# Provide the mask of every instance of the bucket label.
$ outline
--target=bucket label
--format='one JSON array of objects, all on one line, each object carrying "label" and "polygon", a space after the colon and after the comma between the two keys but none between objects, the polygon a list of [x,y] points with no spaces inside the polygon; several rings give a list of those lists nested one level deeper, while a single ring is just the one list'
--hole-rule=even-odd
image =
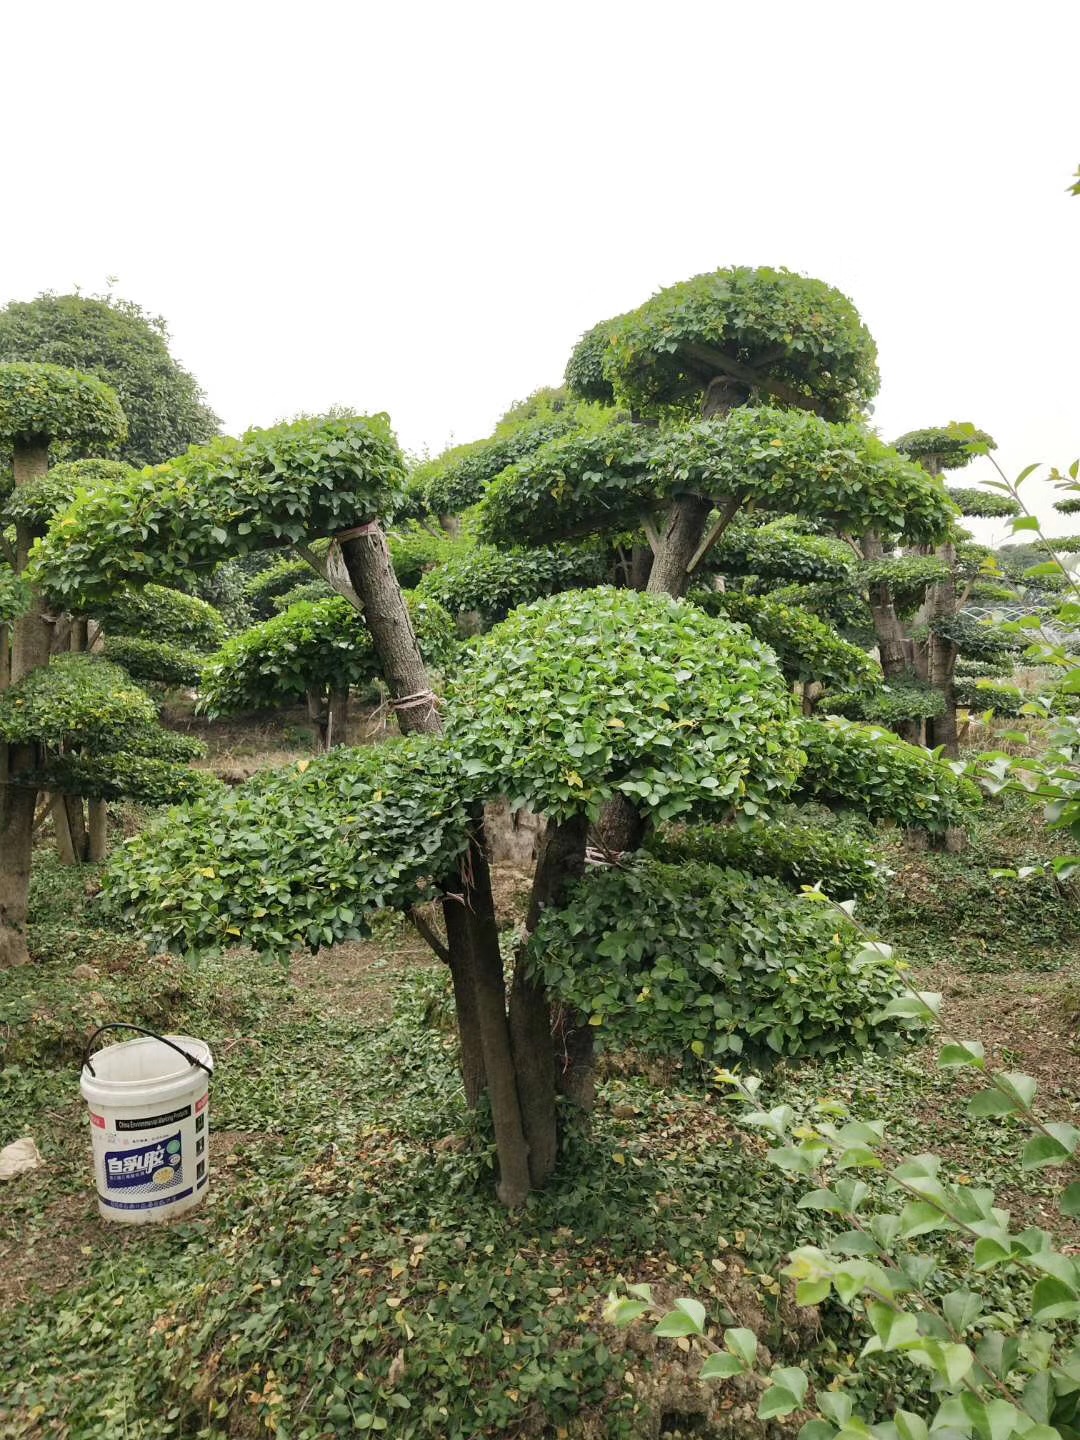
[{"label": "bucket label", "polygon": [[155,1116],[130,1119],[119,1118],[115,1120],[114,1127],[117,1132],[127,1132],[149,1130],[173,1124],[191,1117],[192,1107],[188,1105],[163,1114]]},{"label": "bucket label", "polygon": [[183,1179],[181,1138],[179,1130],[174,1135],[162,1138],[148,1145],[127,1150],[106,1152],[105,1159],[106,1181],[109,1190],[124,1190],[134,1194],[153,1194],[181,1184]]}]

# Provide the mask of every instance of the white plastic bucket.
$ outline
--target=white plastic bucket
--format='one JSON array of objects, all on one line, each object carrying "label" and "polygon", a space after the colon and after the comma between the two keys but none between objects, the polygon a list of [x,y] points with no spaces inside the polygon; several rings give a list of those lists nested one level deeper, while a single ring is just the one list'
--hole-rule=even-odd
[{"label": "white plastic bucket", "polygon": [[197,1206],[206,1193],[209,1179],[209,1131],[208,1086],[214,1062],[209,1047],[201,1040],[184,1035],[146,1036],[115,1044],[85,1057],[79,1086],[89,1108],[96,1185],[101,1216],[109,1221],[138,1224],[169,1220]]}]

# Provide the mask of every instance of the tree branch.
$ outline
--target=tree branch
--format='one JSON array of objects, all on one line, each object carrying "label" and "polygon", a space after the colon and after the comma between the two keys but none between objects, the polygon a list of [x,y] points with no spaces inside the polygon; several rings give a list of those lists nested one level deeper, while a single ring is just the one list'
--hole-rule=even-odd
[{"label": "tree branch", "polygon": [[419,934],[443,963],[450,964],[450,951],[443,943],[434,929],[415,907],[411,907],[407,913],[407,918]]},{"label": "tree branch", "polygon": [[686,568],[687,574],[693,574],[707,554],[721,537],[731,523],[743,502],[743,495],[736,495],[727,499],[716,523],[706,535],[687,564]]}]

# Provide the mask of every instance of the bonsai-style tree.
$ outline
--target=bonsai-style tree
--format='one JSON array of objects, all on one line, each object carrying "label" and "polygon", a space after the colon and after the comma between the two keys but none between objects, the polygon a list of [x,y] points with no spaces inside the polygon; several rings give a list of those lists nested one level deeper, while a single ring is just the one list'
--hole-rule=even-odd
[{"label": "bonsai-style tree", "polygon": [[[114,393],[95,377],[45,364],[0,364],[0,444],[11,448],[14,487],[17,493],[46,477],[50,444],[60,440],[98,451],[121,443],[127,434],[126,419]],[[36,796],[34,786],[12,783],[15,776],[33,770],[37,755],[29,740],[11,739],[0,742],[0,968],[27,961],[25,930]],[[37,527],[32,512],[14,515],[13,536],[3,536],[7,562],[20,594],[10,629],[0,626],[0,646],[6,652],[0,670],[0,683],[14,686],[48,663],[54,634],[42,592],[27,581],[27,563]]]},{"label": "bonsai-style tree", "polygon": [[[345,596],[332,593],[315,601],[297,600],[286,609],[226,642],[219,652],[207,658],[202,669],[199,708],[212,716],[265,710],[304,698],[324,750],[346,742],[350,690],[369,690],[379,679],[380,669],[361,609]],[[437,669],[445,669],[455,646],[456,632],[451,615],[436,601],[407,594],[412,621],[425,662]]]},{"label": "bonsai-style tree", "polygon": [[[128,420],[129,431],[119,450],[121,458],[136,466],[163,462],[192,444],[207,441],[220,430],[219,418],[208,408],[196,380],[175,361],[169,351],[165,320],[149,314],[136,303],[112,297],[44,294],[29,302],[12,302],[0,311],[0,362],[43,362],[71,368],[100,378],[116,392]],[[65,456],[95,455],[96,447],[74,437],[60,436],[56,438]]]}]

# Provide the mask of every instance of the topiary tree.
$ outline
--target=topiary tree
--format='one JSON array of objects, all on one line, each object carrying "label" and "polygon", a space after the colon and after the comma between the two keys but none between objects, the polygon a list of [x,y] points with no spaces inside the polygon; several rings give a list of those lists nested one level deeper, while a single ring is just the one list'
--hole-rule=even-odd
[{"label": "topiary tree", "polygon": [[[13,544],[6,540],[7,558],[19,598],[17,612],[12,615],[10,654],[7,627],[0,627],[0,643],[5,653],[0,682],[14,686],[48,663],[54,636],[43,593],[31,583],[27,571],[29,553],[39,527],[38,510],[46,502],[40,492],[47,484],[49,446],[58,440],[93,449],[107,449],[123,441],[127,432],[127,422],[115,394],[95,377],[45,364],[0,364],[0,445],[10,446],[15,494],[10,498]],[[30,740],[10,739],[0,746],[0,968],[27,961],[25,930],[36,796],[34,786],[12,784],[12,776],[31,772],[36,757]],[[24,490],[29,490],[29,500],[21,504]]]},{"label": "topiary tree", "polygon": [[[280,613],[233,638],[203,664],[199,708],[212,716],[270,709],[290,700],[305,699],[325,750],[346,742],[349,691],[369,688],[379,679],[380,669],[362,613],[346,596],[332,594],[314,601],[297,601]],[[424,659],[438,670],[446,667],[455,645],[456,633],[451,616],[437,601],[408,595],[411,616]]]},{"label": "topiary tree", "polygon": [[[135,466],[160,463],[196,443],[208,441],[219,430],[220,420],[208,407],[196,380],[175,361],[169,351],[167,330],[163,318],[151,315],[134,302],[112,297],[44,294],[29,302],[12,302],[0,310],[0,362],[45,362],[94,375],[114,389],[128,421],[129,431],[119,450],[122,458]],[[73,436],[59,435],[65,454],[96,454],[97,447]]]}]

